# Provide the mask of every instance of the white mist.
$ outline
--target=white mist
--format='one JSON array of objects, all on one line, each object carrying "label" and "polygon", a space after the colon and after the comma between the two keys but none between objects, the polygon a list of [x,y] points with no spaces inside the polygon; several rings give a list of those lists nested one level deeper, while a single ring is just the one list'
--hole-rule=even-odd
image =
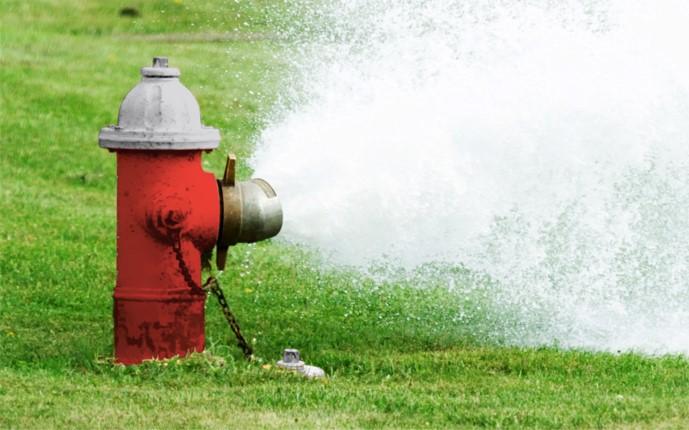
[{"label": "white mist", "polygon": [[306,0],[293,6],[310,15],[310,26],[285,30],[291,40],[284,90],[259,137],[253,163],[256,174],[270,179],[284,203],[285,221],[282,238],[320,251],[331,263],[362,268],[381,263],[407,272],[429,263],[461,266],[492,279],[461,287],[467,290],[485,289],[491,299],[490,312],[504,316],[505,323],[494,328],[497,337],[518,345],[553,344],[599,350],[635,350],[650,353],[689,353],[689,49],[689,6],[683,1],[428,1],[338,1],[311,10]]}]

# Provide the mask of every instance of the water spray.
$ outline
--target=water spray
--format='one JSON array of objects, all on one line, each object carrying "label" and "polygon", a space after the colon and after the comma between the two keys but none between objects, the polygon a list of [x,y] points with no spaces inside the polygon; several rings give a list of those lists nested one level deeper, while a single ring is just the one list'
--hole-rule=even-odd
[{"label": "water spray", "polygon": [[293,43],[285,49],[286,77],[274,109],[268,114],[251,163],[258,175],[270,173],[287,215],[281,239],[316,250],[330,266],[368,269],[384,267],[390,271],[382,281],[409,280],[420,287],[443,284],[464,296],[486,298],[467,311],[492,320],[487,340],[519,345],[552,345],[610,351],[635,350],[650,353],[689,352],[689,58],[684,41],[689,39],[689,9],[683,1],[568,0],[555,2],[422,0],[369,2],[331,0],[314,7],[308,2],[295,2],[294,17],[306,15],[297,26],[286,25],[283,31]]}]

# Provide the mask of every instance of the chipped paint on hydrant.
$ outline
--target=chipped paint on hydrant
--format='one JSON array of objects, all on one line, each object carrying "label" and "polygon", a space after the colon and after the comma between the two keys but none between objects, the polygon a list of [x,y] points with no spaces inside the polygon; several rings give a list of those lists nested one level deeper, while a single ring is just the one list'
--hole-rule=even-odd
[{"label": "chipped paint on hydrant", "polygon": [[[201,286],[201,256],[218,246],[218,268],[223,270],[228,246],[241,242],[252,242],[272,237],[278,233],[282,224],[282,211],[275,192],[266,181],[258,179],[234,184],[234,158],[229,158],[224,180],[220,181],[200,167],[202,152],[217,149],[220,139],[219,130],[202,125],[199,106],[193,95],[179,80],[180,70],[168,66],[166,57],[155,57],[152,67],[141,68],[142,80],[126,96],[120,107],[117,125],[100,129],[99,145],[117,154],[117,277],[114,295],[114,345],[116,362],[133,365],[147,359],[181,356],[204,349],[204,308],[206,293],[200,289],[190,288],[190,282]],[[180,256],[188,273],[181,273]]]}]

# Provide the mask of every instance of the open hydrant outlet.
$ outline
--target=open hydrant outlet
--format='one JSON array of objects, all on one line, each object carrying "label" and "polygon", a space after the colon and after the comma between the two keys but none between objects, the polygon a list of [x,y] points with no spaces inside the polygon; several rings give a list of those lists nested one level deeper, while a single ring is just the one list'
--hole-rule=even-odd
[{"label": "open hydrant outlet", "polygon": [[222,210],[219,238],[217,246],[216,263],[218,269],[223,270],[225,266],[228,247],[240,243],[251,243],[267,239],[278,234],[281,228],[283,215],[280,202],[275,191],[266,180],[257,178],[237,183],[235,181],[235,171],[236,157],[231,153],[227,159],[223,180],[218,181]]}]

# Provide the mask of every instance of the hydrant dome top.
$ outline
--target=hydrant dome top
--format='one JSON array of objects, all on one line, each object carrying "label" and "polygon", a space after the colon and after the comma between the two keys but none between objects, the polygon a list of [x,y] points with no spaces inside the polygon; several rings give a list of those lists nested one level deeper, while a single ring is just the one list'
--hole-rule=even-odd
[{"label": "hydrant dome top", "polygon": [[167,67],[167,58],[155,56],[152,67],[145,67],[141,69],[142,80],[127,94],[120,107],[117,126],[104,127],[99,134],[99,146],[112,149],[155,150],[179,150],[212,149],[217,148],[220,138],[219,131],[211,127],[207,127],[202,124],[199,106],[194,96],[179,80],[180,73],[179,69]]}]

